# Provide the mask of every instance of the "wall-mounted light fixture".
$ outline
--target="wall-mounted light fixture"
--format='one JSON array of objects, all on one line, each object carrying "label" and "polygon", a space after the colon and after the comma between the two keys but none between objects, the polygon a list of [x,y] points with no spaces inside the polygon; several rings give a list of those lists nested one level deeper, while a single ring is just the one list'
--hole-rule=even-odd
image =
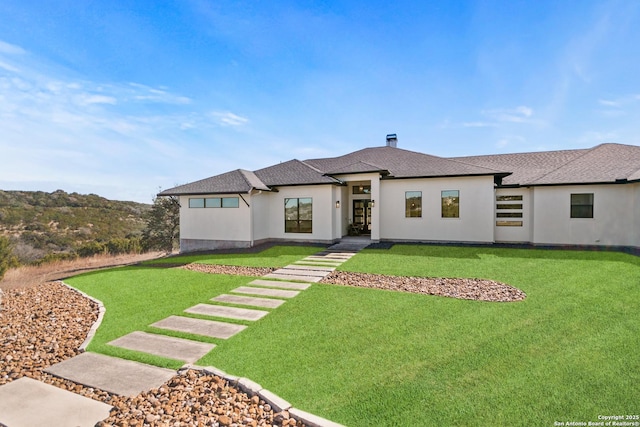
[{"label": "wall-mounted light fixture", "polygon": [[340,208],[340,202],[339,200],[335,202],[335,206],[336,208]]},{"label": "wall-mounted light fixture", "polygon": [[372,208],[375,207],[375,200],[371,200],[371,206]]}]

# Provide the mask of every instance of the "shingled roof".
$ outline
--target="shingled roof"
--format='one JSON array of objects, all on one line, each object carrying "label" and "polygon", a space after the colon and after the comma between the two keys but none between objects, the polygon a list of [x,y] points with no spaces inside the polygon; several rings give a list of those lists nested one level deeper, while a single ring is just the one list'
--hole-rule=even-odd
[{"label": "shingled roof", "polygon": [[255,190],[271,191],[274,187],[296,185],[341,184],[340,175],[378,172],[386,178],[401,178],[475,176],[490,175],[502,177],[502,185],[556,185],[640,181],[640,147],[620,144],[603,144],[593,148],[572,150],[444,158],[387,146],[362,149],[342,156],[301,161],[296,159],[270,166],[253,172],[240,169],[163,191],[158,195],[215,194],[245,193]]},{"label": "shingled roof", "polygon": [[480,166],[509,170],[513,173],[503,179],[503,185],[557,185],[599,183],[608,183],[640,180],[640,147],[628,145],[605,143],[590,149],[583,149],[527,153],[461,157],[450,159]]},{"label": "shingled roof", "polygon": [[509,173],[508,169],[497,170],[492,168],[469,164],[453,160],[388,146],[367,148],[338,157],[306,160],[305,162],[330,175],[368,172],[387,171],[389,176],[394,178],[427,177],[466,176],[475,175],[499,175]]},{"label": "shingled roof", "polygon": [[253,189],[270,191],[269,187],[265,184],[251,171],[240,169],[183,185],[166,190],[158,194],[161,196],[167,196],[189,194],[197,195],[198,194],[224,194],[247,193]]}]

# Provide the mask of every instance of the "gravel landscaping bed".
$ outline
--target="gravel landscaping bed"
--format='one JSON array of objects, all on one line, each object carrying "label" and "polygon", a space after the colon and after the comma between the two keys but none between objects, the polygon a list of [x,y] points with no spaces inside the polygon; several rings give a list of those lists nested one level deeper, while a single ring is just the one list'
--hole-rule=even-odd
[{"label": "gravel landscaping bed", "polygon": [[382,289],[406,292],[419,293],[463,299],[498,302],[509,302],[525,300],[526,295],[523,291],[508,285],[494,281],[482,279],[406,277],[335,271],[320,281],[322,283]]},{"label": "gravel landscaping bed", "polygon": [[210,264],[192,263],[178,267],[188,270],[206,273],[219,274],[253,276],[260,277],[271,273],[278,269],[267,267],[256,267],[234,266],[220,265]]},{"label": "gravel landscaping bed", "polygon": [[5,291],[0,304],[0,385],[27,376],[92,399],[114,406],[109,418],[97,425],[104,426],[185,426],[189,425],[208,426],[295,426],[300,427],[305,424],[290,417],[288,412],[275,413],[268,404],[256,397],[252,397],[234,388],[224,379],[195,370],[182,371],[162,386],[132,398],[113,395],[104,391],[83,386],[42,372],[46,367],[77,355],[79,348],[97,317],[98,309],[94,303],[75,291],[57,282],[22,289]]}]

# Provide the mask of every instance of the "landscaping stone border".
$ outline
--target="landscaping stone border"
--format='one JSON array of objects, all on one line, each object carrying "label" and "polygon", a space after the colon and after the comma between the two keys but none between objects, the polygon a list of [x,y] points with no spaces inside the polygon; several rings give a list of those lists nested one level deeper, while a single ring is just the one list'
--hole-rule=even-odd
[{"label": "landscaping stone border", "polygon": [[270,405],[274,412],[281,412],[286,411],[294,418],[302,422],[309,427],[344,427],[343,425],[318,416],[293,407],[289,402],[270,391],[264,388],[259,384],[247,378],[235,376],[227,373],[215,367],[211,366],[204,367],[195,365],[184,365],[178,372],[190,369],[217,376],[227,381],[231,385],[238,388],[250,396],[257,396],[266,403]]}]

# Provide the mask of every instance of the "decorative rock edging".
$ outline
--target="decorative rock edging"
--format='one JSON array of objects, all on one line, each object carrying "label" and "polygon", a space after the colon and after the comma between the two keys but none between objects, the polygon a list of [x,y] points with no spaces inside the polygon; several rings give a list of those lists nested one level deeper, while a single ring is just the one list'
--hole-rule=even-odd
[{"label": "decorative rock edging", "polygon": [[[288,418],[289,416],[301,422],[308,427],[345,427],[342,425],[296,408],[293,408],[291,404],[274,393],[264,388],[259,384],[247,378],[243,378],[231,375],[214,367],[200,367],[186,364],[176,372],[179,374],[190,369],[217,376],[225,380],[232,386],[237,387],[251,397],[257,396],[271,407],[274,413],[283,414],[282,417]],[[93,338],[104,317],[106,310],[103,303],[99,300],[61,281],[59,283],[76,292],[96,304],[98,308],[98,317],[90,329],[85,340],[79,348],[80,352],[84,352]]]},{"label": "decorative rock edging", "polygon": [[103,320],[106,310],[103,304],[100,300],[96,299],[81,291],[71,286],[63,281],[58,281],[58,282],[88,299],[97,305],[98,309],[98,315],[97,319],[93,324],[90,329],[84,342],[80,345],[79,350],[81,353],[86,351],[86,349],[95,335],[97,331]]},{"label": "decorative rock edging", "polygon": [[310,427],[344,427],[343,425],[293,407],[289,402],[263,387],[252,380],[231,375],[217,368],[210,366],[206,367],[202,367],[194,365],[185,365],[181,370],[191,369],[201,371],[205,373],[217,376],[229,382],[231,385],[236,386],[241,390],[251,396],[256,396],[271,406],[276,413],[287,412],[294,418],[300,421]]}]

